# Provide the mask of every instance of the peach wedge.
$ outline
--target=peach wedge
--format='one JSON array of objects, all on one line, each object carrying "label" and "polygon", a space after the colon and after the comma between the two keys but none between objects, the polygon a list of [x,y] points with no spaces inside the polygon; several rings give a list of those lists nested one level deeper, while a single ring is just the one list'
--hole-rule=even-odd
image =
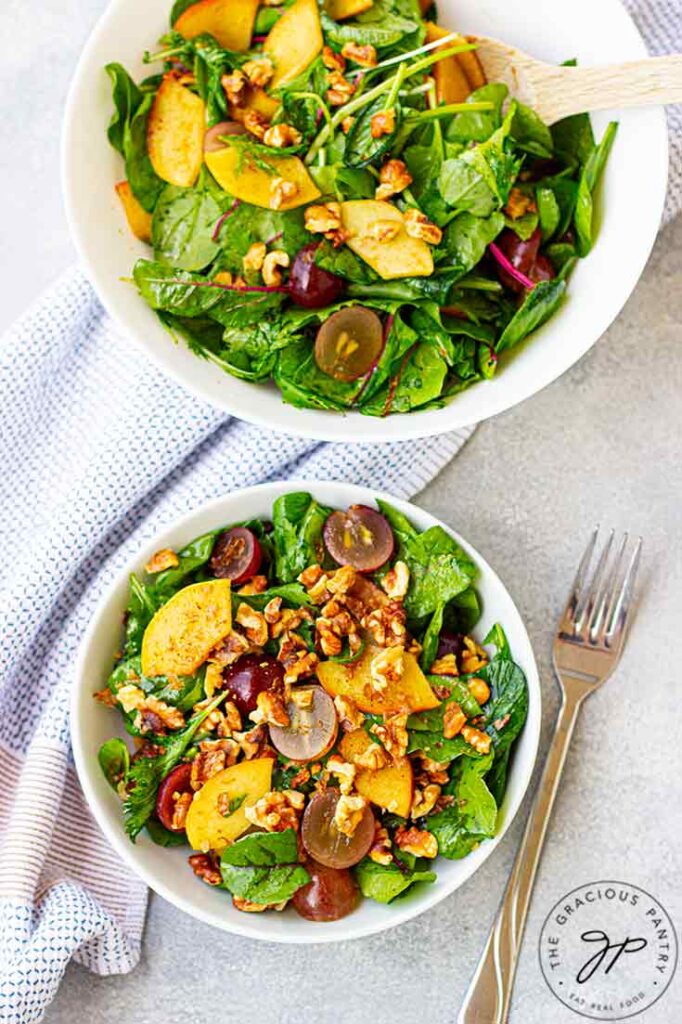
[{"label": "peach wedge", "polygon": [[199,35],[206,34],[212,35],[224,49],[240,52],[248,50],[251,43],[254,22],[259,4],[259,0],[199,0],[184,10],[173,26],[184,38],[191,39]]},{"label": "peach wedge", "polygon": [[205,127],[205,112],[202,100],[178,81],[175,73],[169,72],[164,77],[151,108],[147,124],[147,147],[152,166],[159,177],[172,184],[181,187],[188,187],[194,184],[202,164]]},{"label": "peach wedge", "polygon": [[170,676],[191,675],[205,662],[210,651],[229,634],[231,627],[231,585],[229,580],[218,579],[197,583],[183,588],[158,610],[147,627],[143,637],[141,653],[141,668],[145,676]]}]

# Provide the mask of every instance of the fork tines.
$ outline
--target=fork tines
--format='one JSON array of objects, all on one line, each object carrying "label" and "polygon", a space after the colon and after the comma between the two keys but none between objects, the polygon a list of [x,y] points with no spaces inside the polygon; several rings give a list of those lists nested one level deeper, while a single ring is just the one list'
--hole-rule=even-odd
[{"label": "fork tines", "polygon": [[615,530],[611,530],[592,568],[599,535],[599,525],[593,531],[581,560],[561,623],[560,632],[564,637],[607,647],[617,647],[622,641],[626,622],[632,601],[634,585],[640,560],[642,544],[641,536],[631,543],[628,534],[624,533],[619,543],[614,544]]}]

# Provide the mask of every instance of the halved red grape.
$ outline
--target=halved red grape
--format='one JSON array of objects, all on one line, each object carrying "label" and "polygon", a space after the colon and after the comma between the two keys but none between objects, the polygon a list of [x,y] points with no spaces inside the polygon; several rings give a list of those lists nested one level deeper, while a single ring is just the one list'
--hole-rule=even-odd
[{"label": "halved red grape", "polygon": [[350,872],[345,869],[334,869],[313,861],[307,861],[305,866],[312,880],[296,892],[292,899],[292,905],[299,915],[309,920],[318,921],[332,921],[341,919],[351,913],[359,902],[360,894],[357,886]]},{"label": "halved red grape", "polygon": [[339,791],[332,787],[316,794],[308,804],[303,816],[301,831],[302,842],[309,855],[325,866],[337,869],[350,867],[360,861],[370,849],[374,838],[375,820],[369,805],[365,807],[362,818],[351,837],[347,836],[338,829],[334,822],[334,815],[340,795]]},{"label": "halved red grape", "polygon": [[186,792],[194,793],[190,784],[191,764],[187,762],[176,765],[162,781],[158,790],[156,802],[156,816],[167,829],[179,832],[184,831],[184,826],[178,828],[173,826],[173,817],[176,803],[175,794],[179,795]]},{"label": "halved red grape", "polygon": [[289,293],[294,303],[305,308],[321,308],[337,301],[346,289],[345,281],[340,277],[316,265],[315,256],[319,243],[312,242],[302,248],[295,257],[290,273],[288,285]]},{"label": "halved red grape", "polygon": [[331,314],[318,330],[315,341],[314,356],[316,364],[322,372],[339,381],[350,382],[365,376],[373,367],[382,349],[384,341],[382,323],[376,312],[361,306],[350,306]]},{"label": "halved red grape", "polygon": [[235,121],[223,121],[209,128],[205,134],[203,146],[205,152],[212,152],[225,148],[225,143],[221,141],[221,136],[240,135],[246,133],[246,128],[241,124]]},{"label": "halved red grape", "polygon": [[393,554],[395,543],[393,532],[387,520],[382,514],[371,508],[363,505],[353,505],[345,512],[336,510],[326,520],[323,533],[325,545],[332,558],[340,565],[349,565],[361,572],[371,572],[381,567]]},{"label": "halved red grape", "polygon": [[236,663],[223,670],[223,680],[228,693],[228,699],[234,702],[243,717],[256,709],[258,693],[283,687],[284,673],[283,666],[271,655],[243,655]]},{"label": "halved red grape", "polygon": [[[535,283],[540,281],[553,279],[556,275],[553,265],[546,255],[539,252],[542,236],[538,227],[528,239],[522,239],[512,230],[505,230],[496,243],[515,268]],[[524,292],[524,286],[503,269],[498,267],[500,280],[509,289],[519,294]]]},{"label": "halved red grape", "polygon": [[244,527],[234,527],[218,535],[209,563],[209,568],[213,575],[219,578],[231,579],[234,584],[242,583],[250,579],[257,573],[262,561],[262,552],[258,539],[252,531]]},{"label": "halved red grape", "polygon": [[440,633],[437,654],[438,660],[452,653],[455,657],[459,666],[459,660],[464,650],[464,638],[462,634],[452,632],[445,630]]},{"label": "halved red grape", "polygon": [[333,700],[321,687],[315,686],[296,687],[291,700],[285,705],[291,723],[286,727],[270,725],[269,729],[271,741],[277,750],[288,759],[299,762],[306,762],[320,758],[330,750],[335,741],[338,729],[338,721]]}]

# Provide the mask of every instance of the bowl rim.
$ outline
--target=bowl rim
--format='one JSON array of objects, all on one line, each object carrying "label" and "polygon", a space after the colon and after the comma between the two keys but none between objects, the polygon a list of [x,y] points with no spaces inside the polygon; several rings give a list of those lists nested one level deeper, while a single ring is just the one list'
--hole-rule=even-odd
[{"label": "bowl rim", "polygon": [[[321,944],[363,937],[392,928],[425,912],[459,889],[491,855],[510,827],[527,793],[537,759],[542,715],[542,696],[537,664],[525,624],[515,602],[495,571],[481,555],[449,525],[413,503],[374,488],[334,481],[292,479],[272,481],[233,491],[203,503],[158,528],[109,580],[92,613],[77,656],[69,713],[72,751],[79,781],[88,807],[104,836],[126,865],[155,892],[180,910],[213,927],[249,938],[285,944]],[[528,682],[529,708],[524,730],[529,750],[524,761],[514,758],[511,772],[517,777],[518,794],[509,801],[509,788],[503,804],[504,814],[498,832],[478,848],[478,856],[461,859],[462,873],[452,884],[425,889],[402,906],[393,905],[391,915],[381,921],[352,924],[354,915],[349,916],[342,934],[319,928],[320,936],[296,933],[264,934],[261,920],[257,923],[247,914],[241,915],[245,921],[218,920],[208,911],[194,905],[192,899],[178,893],[139,863],[134,847],[125,834],[121,823],[113,824],[99,799],[93,781],[98,761],[88,754],[82,730],[83,717],[97,706],[83,699],[93,691],[88,669],[89,654],[102,620],[108,616],[115,594],[135,571],[164,543],[167,536],[190,527],[197,518],[217,513],[229,502],[239,503],[241,498],[262,496],[271,502],[277,495],[289,490],[307,490],[322,497],[326,488],[342,488],[350,501],[386,500],[408,516],[415,511],[430,525],[440,525],[475,558],[481,577],[488,577],[506,596],[518,620],[517,631],[525,647],[523,668]]]},{"label": "bowl rim", "polygon": [[[548,355],[524,374],[522,379],[490,390],[491,381],[477,381],[477,394],[485,397],[485,403],[478,401],[471,412],[463,413],[456,397],[439,408],[394,414],[384,418],[365,416],[359,413],[297,408],[280,401],[278,406],[259,402],[251,392],[253,384],[242,393],[240,389],[228,396],[208,375],[189,374],[175,356],[173,343],[163,346],[149,339],[126,312],[129,302],[112,288],[108,273],[99,269],[97,255],[93,255],[86,235],[88,218],[80,208],[80,191],[75,182],[78,159],[83,157],[74,141],[79,111],[86,95],[90,100],[93,56],[106,37],[121,8],[132,0],[112,0],[100,17],[82,51],[68,91],[63,120],[60,164],[66,217],[75,247],[101,302],[120,328],[160,369],[187,390],[225,412],[266,428],[312,439],[358,443],[414,439],[436,435],[474,425],[518,405],[551,384],[583,357],[616,319],[636,285],[650,255],[659,228],[666,192],[668,169],[668,144],[665,109],[648,108],[658,139],[656,150],[650,156],[646,195],[648,218],[638,240],[637,256],[632,258],[620,289],[599,307],[599,314],[590,327],[575,325],[578,341]],[[620,0],[608,0],[615,16],[618,11],[620,34],[630,35],[630,59],[649,56],[640,32]]]}]

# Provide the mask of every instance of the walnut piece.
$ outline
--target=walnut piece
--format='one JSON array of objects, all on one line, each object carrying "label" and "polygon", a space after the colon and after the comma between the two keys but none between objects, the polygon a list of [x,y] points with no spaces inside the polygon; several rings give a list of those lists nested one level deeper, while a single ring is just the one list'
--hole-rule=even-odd
[{"label": "walnut piece", "polygon": [[245,62],[241,69],[248,79],[251,85],[258,87],[262,87],[266,86],[274,74],[274,70],[272,62],[266,57]]},{"label": "walnut piece", "polygon": [[354,765],[343,760],[341,756],[337,754],[333,754],[328,760],[326,766],[328,772],[339,780],[339,788],[342,794],[347,795],[352,791],[356,773],[356,769]]},{"label": "walnut piece", "polygon": [[524,194],[522,190],[515,186],[511,189],[507,203],[504,208],[504,212],[510,219],[515,220],[521,218],[527,213],[532,213],[537,212],[537,207],[535,202],[532,197]]},{"label": "walnut piece", "polygon": [[454,653],[449,653],[439,658],[432,663],[429,671],[430,674],[457,677],[458,673],[456,658]]},{"label": "walnut piece", "polygon": [[184,829],[189,808],[192,802],[193,795],[186,791],[182,793],[174,793],[173,798],[174,804],[172,818],[172,828],[176,830]]},{"label": "walnut piece", "polygon": [[404,648],[400,645],[386,648],[375,655],[370,664],[370,674],[372,686],[376,692],[381,693],[385,691],[390,683],[398,683],[402,677],[404,670]]},{"label": "walnut piece", "polygon": [[405,597],[407,593],[409,585],[410,575],[409,569],[405,562],[398,560],[391,569],[387,572],[382,581],[382,586],[389,597],[394,600],[399,600]]},{"label": "walnut piece", "polygon": [[401,849],[418,857],[426,857],[432,859],[438,855],[438,844],[435,836],[426,830],[420,830],[413,826],[408,828],[400,826],[396,832],[394,837],[396,845]]},{"label": "walnut piece", "polygon": [[290,263],[290,256],[283,250],[272,250],[265,258],[262,269],[263,280],[266,286],[271,287],[279,287],[282,283],[282,274],[280,268],[287,268]]},{"label": "walnut piece", "polygon": [[217,886],[221,884],[222,880],[221,874],[212,856],[207,853],[197,853],[190,856],[188,861],[195,875],[210,885]]},{"label": "walnut piece", "polygon": [[390,838],[387,829],[377,824],[373,841],[369,851],[369,858],[376,863],[386,866],[393,861]]},{"label": "walnut piece", "polygon": [[361,66],[368,68],[376,67],[377,62],[377,55],[375,47],[371,44],[363,45],[350,41],[343,45],[341,52],[343,57]]},{"label": "walnut piece", "polygon": [[441,793],[441,786],[435,783],[431,783],[426,785],[423,789],[415,788],[410,815],[411,818],[414,819],[428,815],[434,808]]},{"label": "walnut piece", "polygon": [[335,201],[323,204],[313,204],[305,209],[304,217],[305,229],[313,233],[325,233],[336,231],[341,228],[341,205]]},{"label": "walnut piece", "polygon": [[351,98],[355,91],[355,84],[346,79],[340,71],[333,71],[328,74],[329,87],[326,93],[326,99],[331,106],[343,106]]},{"label": "walnut piece", "polygon": [[248,640],[253,644],[260,647],[264,646],[268,640],[268,625],[262,612],[257,611],[243,601],[238,607],[235,619],[236,623],[244,628]]},{"label": "walnut piece", "polygon": [[195,791],[200,789],[208,780],[219,772],[236,763],[241,748],[235,738],[225,738],[214,741],[204,741],[200,744],[198,752],[191,764],[190,784]]},{"label": "walnut piece", "polygon": [[471,637],[464,636],[464,649],[460,657],[461,663],[461,669],[464,674],[473,674],[478,671],[488,663],[488,657],[484,649],[474,641]]},{"label": "walnut piece", "polygon": [[354,765],[358,768],[363,768],[373,770],[377,770],[386,766],[389,762],[390,758],[385,748],[379,743],[371,742],[364,750],[353,756],[352,760]]},{"label": "walnut piece", "polygon": [[490,735],[471,726],[464,726],[461,731],[463,738],[481,754],[487,754],[491,748],[492,739]]},{"label": "walnut piece", "polygon": [[169,548],[165,548],[156,552],[152,557],[145,565],[146,572],[150,574],[155,574],[170,568],[173,568],[179,565],[179,558],[175,551]]},{"label": "walnut piece", "polygon": [[334,698],[334,702],[340,726],[344,731],[349,732],[362,727],[365,719],[365,715],[350,698],[339,695]]},{"label": "walnut piece", "polygon": [[269,832],[277,832],[292,828],[299,830],[299,815],[305,804],[305,794],[293,790],[271,791],[267,793],[252,805],[244,808],[245,816],[250,823]]},{"label": "walnut piece", "polygon": [[282,177],[275,177],[271,180],[270,189],[270,209],[280,209],[284,203],[294,198],[298,191],[298,185]]},{"label": "walnut piece", "polygon": [[322,62],[327,70],[333,71],[344,72],[346,65],[346,60],[341,54],[336,52],[329,46],[324,45],[322,55]]},{"label": "walnut piece", "polygon": [[264,140],[265,133],[269,125],[268,120],[260,112],[250,109],[245,111],[242,122],[247,131],[253,135],[261,141]]},{"label": "walnut piece", "polygon": [[290,125],[285,123],[279,123],[266,129],[263,140],[266,145],[277,148],[285,148],[299,145],[302,139],[302,135],[297,129]]},{"label": "walnut piece", "polygon": [[375,199],[380,200],[385,200],[402,191],[411,184],[413,179],[405,163],[398,159],[390,159],[382,166],[379,178],[380,183],[375,192]]},{"label": "walnut piece", "polygon": [[256,271],[260,271],[263,265],[267,250],[265,242],[254,242],[249,248],[247,252],[242,259],[242,265],[245,272],[251,270]]},{"label": "walnut piece", "polygon": [[271,690],[261,691],[257,696],[257,708],[249,714],[249,719],[256,724],[265,724],[286,727],[291,723],[281,695]]},{"label": "walnut piece", "polygon": [[364,797],[357,795],[348,795],[342,794],[337,801],[333,820],[337,830],[349,838],[353,836],[363,817],[368,802]]},{"label": "walnut piece", "polygon": [[446,739],[451,739],[461,732],[467,721],[466,715],[460,706],[457,702],[452,701],[446,705],[443,717],[443,734]]},{"label": "walnut piece", "polygon": [[376,736],[390,755],[397,759],[405,757],[409,740],[407,726],[408,712],[401,712],[384,716],[383,724],[374,723],[369,731]]},{"label": "walnut piece", "polygon": [[220,81],[226,95],[227,99],[230,104],[240,105],[244,97],[244,92],[247,80],[245,75],[240,69],[235,69],[229,74],[223,74]]},{"label": "walnut piece", "polygon": [[429,221],[425,214],[415,208],[410,208],[404,212],[404,221],[407,234],[413,238],[420,239],[432,245],[438,245],[442,239],[442,230],[436,225]]},{"label": "walnut piece", "polygon": [[395,111],[392,107],[391,109],[375,113],[370,120],[370,133],[372,138],[378,139],[385,135],[389,135],[393,133],[395,129]]}]

